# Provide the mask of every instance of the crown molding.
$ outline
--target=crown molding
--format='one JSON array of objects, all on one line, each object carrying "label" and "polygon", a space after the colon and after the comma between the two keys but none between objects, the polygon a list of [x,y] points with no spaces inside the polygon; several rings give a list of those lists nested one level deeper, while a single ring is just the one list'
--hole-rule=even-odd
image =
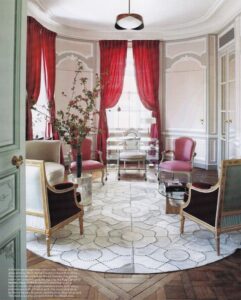
[{"label": "crown molding", "polygon": [[113,39],[118,40],[126,39],[124,40],[151,40],[155,39],[162,40],[174,40],[198,37],[209,34],[216,34],[233,21],[241,12],[241,1],[223,0],[215,2],[205,15],[193,22],[189,22],[184,24],[179,24],[178,27],[172,26],[160,28],[157,27],[153,28],[149,27],[149,29],[145,28],[139,32],[129,30],[121,31],[114,30],[114,23],[113,26],[113,30],[92,30],[63,25],[55,21],[51,11],[46,12],[46,8],[42,6],[38,0],[33,1],[29,0],[28,3],[28,15],[33,17],[45,27],[55,32],[60,36],[77,39],[88,40],[102,40],[100,39],[111,40]]}]

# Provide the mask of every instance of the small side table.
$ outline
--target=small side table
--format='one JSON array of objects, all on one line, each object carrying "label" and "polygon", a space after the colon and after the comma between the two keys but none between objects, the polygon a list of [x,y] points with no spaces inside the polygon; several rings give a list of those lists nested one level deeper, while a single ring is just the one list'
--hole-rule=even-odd
[{"label": "small side table", "polygon": [[[166,204],[165,213],[168,214],[179,214],[181,205],[184,203],[187,195],[187,190],[183,191],[176,191],[175,189],[172,191],[166,191],[166,187],[164,182],[163,182],[159,184],[158,192],[166,198]],[[183,186],[184,187],[185,187],[184,183]]]},{"label": "small side table", "polygon": [[91,205],[92,203],[92,175],[87,173],[86,174],[82,174],[80,178],[76,178],[73,174],[68,175],[68,181],[75,183],[73,184],[78,184],[78,186],[77,190],[81,195],[81,200],[83,205],[86,206]]}]

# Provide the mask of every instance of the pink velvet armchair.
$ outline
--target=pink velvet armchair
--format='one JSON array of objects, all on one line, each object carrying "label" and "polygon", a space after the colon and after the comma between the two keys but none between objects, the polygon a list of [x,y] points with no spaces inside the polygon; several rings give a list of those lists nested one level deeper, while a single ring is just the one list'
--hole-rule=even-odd
[{"label": "pink velvet armchair", "polygon": [[[91,173],[99,171],[101,172],[101,181],[104,186],[104,176],[106,167],[105,166],[102,159],[102,153],[99,151],[97,152],[99,161],[97,160],[92,160],[91,157],[91,149],[92,143],[91,139],[87,138],[85,138],[82,144],[82,172],[89,173]],[[72,173],[75,173],[77,169],[76,161],[76,157],[77,155],[76,150],[72,149],[71,152],[71,160],[70,169]]]},{"label": "pink velvet armchair", "polygon": [[[165,172],[172,173],[174,178],[175,174],[179,173],[186,174],[188,178],[188,182],[192,182],[192,177],[193,161],[194,157],[196,154],[195,152],[196,142],[192,139],[188,137],[180,137],[175,140],[174,150],[170,150],[164,151],[162,153],[162,159],[160,164],[159,165],[159,171],[158,178],[160,181],[160,176],[161,172]],[[166,160],[165,162],[166,154],[172,154],[174,159],[170,160]]]}]

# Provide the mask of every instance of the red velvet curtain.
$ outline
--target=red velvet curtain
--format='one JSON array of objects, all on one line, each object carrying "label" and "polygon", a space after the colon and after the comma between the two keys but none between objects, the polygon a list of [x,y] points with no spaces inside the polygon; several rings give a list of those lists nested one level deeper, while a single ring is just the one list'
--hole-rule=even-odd
[{"label": "red velvet curtain", "polygon": [[99,132],[97,138],[97,149],[103,152],[103,159],[106,163],[106,141],[108,137],[108,127],[106,113],[106,109],[111,108],[116,105],[121,95],[123,87],[125,67],[126,65],[127,45],[127,41],[122,41],[113,40],[109,41],[99,41],[100,49],[100,73],[102,86],[101,93],[99,120]]},{"label": "red velvet curtain", "polygon": [[40,89],[41,67],[41,33],[42,27],[36,20],[31,17],[28,17],[27,22],[27,57],[26,66],[26,85],[27,97],[26,102],[27,100],[26,107],[26,140],[33,140],[32,121],[32,116],[31,107],[36,103],[39,96]]},{"label": "red velvet curtain", "polygon": [[55,131],[54,130],[53,124],[55,119],[55,102],[54,98],[55,86],[56,62],[56,49],[55,45],[56,37],[56,33],[48,30],[48,29],[43,28],[42,33],[42,42],[43,60],[45,80],[46,92],[49,104],[50,112],[50,120],[47,125],[46,132],[46,138],[50,138],[52,135],[56,138],[58,138]]},{"label": "red velvet curtain", "polygon": [[133,54],[135,66],[136,79],[138,91],[141,100],[145,108],[152,111],[152,116],[156,118],[156,124],[152,125],[151,132],[152,137],[159,138],[159,149],[161,149],[161,132],[160,123],[159,100],[158,96],[159,92],[159,40],[151,40],[143,41],[137,40],[132,42],[133,48]]}]

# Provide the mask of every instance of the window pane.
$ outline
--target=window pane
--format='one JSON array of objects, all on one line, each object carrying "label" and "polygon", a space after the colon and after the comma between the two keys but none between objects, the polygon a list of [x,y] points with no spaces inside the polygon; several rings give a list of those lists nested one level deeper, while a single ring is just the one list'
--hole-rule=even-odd
[{"label": "window pane", "polygon": [[37,109],[36,110],[32,110],[32,120],[33,134],[33,138],[40,138],[45,137],[45,132],[47,125],[47,121],[49,121],[49,114],[47,96],[46,92],[44,74],[43,70],[44,70],[43,62],[42,60],[41,75],[40,94],[37,103],[33,106]]},{"label": "window pane", "polygon": [[221,61],[221,82],[225,82],[226,80],[226,56],[222,56]]},{"label": "window pane", "polygon": [[106,115],[107,113],[107,116],[108,124],[112,124],[114,126],[111,128],[118,128],[118,114],[117,110],[113,110],[113,109],[111,110],[107,110]]},{"label": "window pane", "polygon": [[226,110],[226,87],[227,86],[223,85],[221,87],[221,110]]},{"label": "window pane", "polygon": [[230,54],[229,57],[229,80],[234,80],[235,78],[235,56],[234,54]]},{"label": "window pane", "polygon": [[137,89],[135,75],[134,63],[132,49],[128,47],[127,54],[127,62],[124,81],[123,89],[122,94],[117,105],[107,112],[107,117],[109,129],[119,128],[122,129],[132,128],[141,129],[149,129],[150,125],[151,111],[146,110],[141,101]]},{"label": "window pane", "polygon": [[120,111],[119,118],[119,124],[118,128],[122,128],[126,129],[130,127],[130,118],[129,111],[122,111],[121,113]]},{"label": "window pane", "polygon": [[121,96],[119,101],[116,106],[116,109],[118,109],[118,106],[121,110],[122,111],[129,111],[129,105],[130,107],[129,98],[129,94],[127,93],[122,93],[122,96]]}]

